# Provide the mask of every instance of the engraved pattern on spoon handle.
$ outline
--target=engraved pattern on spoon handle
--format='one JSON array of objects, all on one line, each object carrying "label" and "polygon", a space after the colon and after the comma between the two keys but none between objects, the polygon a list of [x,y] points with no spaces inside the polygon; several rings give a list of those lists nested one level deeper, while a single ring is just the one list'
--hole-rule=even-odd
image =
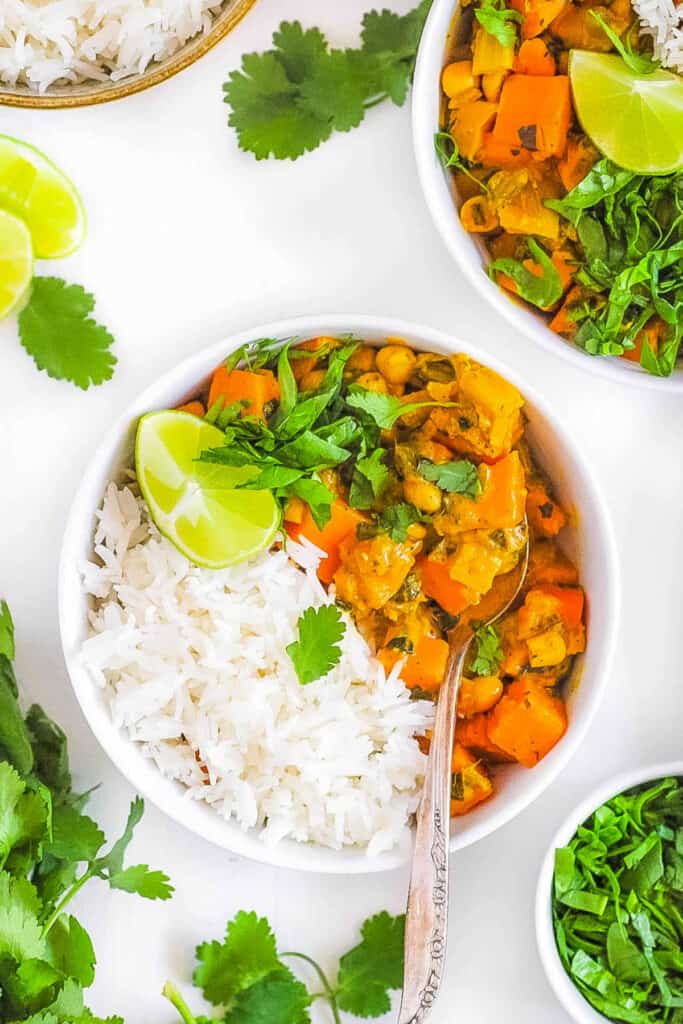
[{"label": "engraved pattern on spoon handle", "polygon": [[448,850],[450,817],[451,763],[457,707],[457,698],[465,658],[469,645],[469,639],[463,646],[451,651],[444,681],[440,689],[422,798],[417,814],[415,848],[406,917],[404,985],[398,1024],[420,1024],[425,1021],[436,999],[441,984],[446,952],[449,882]]}]

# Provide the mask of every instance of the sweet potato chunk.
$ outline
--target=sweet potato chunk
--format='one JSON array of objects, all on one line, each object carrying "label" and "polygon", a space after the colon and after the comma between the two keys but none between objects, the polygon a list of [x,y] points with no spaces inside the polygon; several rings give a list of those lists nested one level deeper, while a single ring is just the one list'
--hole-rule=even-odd
[{"label": "sweet potato chunk", "polygon": [[567,726],[566,708],[563,702],[553,696],[541,685],[530,679],[517,679],[510,685],[506,693],[492,710],[488,722],[488,738],[498,747],[513,757],[524,766],[533,767],[552,749],[565,733]]}]

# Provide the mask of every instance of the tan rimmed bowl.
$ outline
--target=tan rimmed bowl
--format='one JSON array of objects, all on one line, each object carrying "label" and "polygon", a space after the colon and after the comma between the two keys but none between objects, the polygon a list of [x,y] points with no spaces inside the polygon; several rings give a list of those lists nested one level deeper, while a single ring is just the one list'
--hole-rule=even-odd
[{"label": "tan rimmed bowl", "polygon": [[225,0],[224,8],[216,17],[208,32],[199,34],[188,41],[176,53],[162,61],[154,62],[142,73],[117,82],[88,82],[51,88],[46,93],[40,94],[24,86],[10,87],[0,86],[0,105],[39,109],[74,108],[104,103],[124,98],[152,87],[165,81],[196,62],[225,37],[254,5],[257,0]]}]

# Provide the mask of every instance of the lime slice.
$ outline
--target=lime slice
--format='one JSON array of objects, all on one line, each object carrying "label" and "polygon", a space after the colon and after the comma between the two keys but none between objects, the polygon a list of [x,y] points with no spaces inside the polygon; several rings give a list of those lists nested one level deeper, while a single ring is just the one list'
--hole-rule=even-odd
[{"label": "lime slice", "polygon": [[19,305],[29,290],[33,272],[33,254],[31,236],[27,227],[23,221],[0,209],[0,321]]},{"label": "lime slice", "polygon": [[603,154],[625,169],[642,174],[663,174],[672,172],[683,166],[683,80],[677,75],[661,70],[649,75],[639,75],[630,70],[619,55],[576,50],[570,54],[569,71],[576,113],[584,130]]},{"label": "lime slice", "polygon": [[160,411],[143,416],[138,425],[135,455],[137,477],[152,518],[161,532],[196,565],[216,569],[239,563],[269,546],[278,528],[280,520],[279,508],[271,492],[235,489],[235,485],[255,475],[252,468],[220,466],[196,461],[204,449],[224,446],[224,434],[217,428],[188,413],[173,411]]},{"label": "lime slice", "polygon": [[84,209],[79,195],[74,185],[50,160],[34,147],[4,135],[0,135],[0,208],[7,210],[25,221],[30,231],[36,258],[50,259],[67,256],[80,246],[85,236],[86,222]]}]

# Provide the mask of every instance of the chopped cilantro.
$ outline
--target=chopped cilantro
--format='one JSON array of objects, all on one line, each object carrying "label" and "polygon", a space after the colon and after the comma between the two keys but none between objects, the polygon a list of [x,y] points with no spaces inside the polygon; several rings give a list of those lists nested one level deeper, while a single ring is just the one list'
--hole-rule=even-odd
[{"label": "chopped cilantro", "polygon": [[514,46],[517,36],[515,22],[522,22],[522,16],[518,11],[510,9],[506,6],[505,0],[481,0],[480,4],[474,11],[475,17],[484,30],[504,46],[509,47]]},{"label": "chopped cilantro", "polygon": [[299,639],[288,645],[287,650],[293,664],[300,683],[304,685],[322,678],[337,665],[341,657],[340,643],[344,636],[346,628],[338,608],[332,604],[322,606],[316,609],[312,607],[306,609],[299,618],[297,626]]},{"label": "chopped cilantro", "polygon": [[482,493],[482,487],[478,473],[477,466],[469,460],[458,460],[436,465],[426,460],[421,460],[418,464],[418,471],[423,478],[429,481],[434,482],[443,490],[453,493],[458,493],[474,499]]},{"label": "chopped cilantro", "polygon": [[36,277],[33,282],[30,300],[18,316],[19,333],[22,345],[41,370],[45,370],[51,378],[70,381],[85,391],[92,385],[99,385],[111,378],[117,360],[110,350],[114,340],[109,331],[90,317],[95,305],[94,298],[79,285],[67,283],[57,277]]},{"label": "chopped cilantro", "polygon": [[482,676],[495,675],[504,657],[500,644],[499,633],[493,625],[480,626],[476,631],[473,639],[474,653],[468,669],[475,674]]}]

